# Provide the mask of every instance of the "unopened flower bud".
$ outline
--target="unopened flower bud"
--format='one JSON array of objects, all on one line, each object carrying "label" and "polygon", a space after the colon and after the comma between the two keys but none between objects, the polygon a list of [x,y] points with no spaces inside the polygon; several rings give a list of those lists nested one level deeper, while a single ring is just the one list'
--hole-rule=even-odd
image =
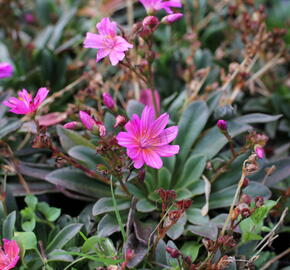
[{"label": "unopened flower bud", "polygon": [[115,123],[114,128],[118,127],[119,126],[123,127],[126,123],[127,122],[125,117],[121,115],[118,115],[115,120]]},{"label": "unopened flower bud", "polygon": [[220,130],[225,131],[227,130],[227,122],[224,120],[218,120],[217,125]]},{"label": "unopened flower bud", "polygon": [[161,22],[163,23],[170,24],[175,22],[179,20],[183,17],[183,14],[181,13],[173,13],[175,14],[171,14],[166,16],[162,18]]},{"label": "unopened flower bud", "polygon": [[153,16],[148,16],[144,18],[142,23],[144,28],[148,28],[152,30],[153,31],[155,31],[157,28],[159,24],[159,21],[157,17]]},{"label": "unopened flower bud", "polygon": [[179,252],[180,251],[174,248],[172,248],[168,246],[169,247],[166,247],[167,254],[168,252],[169,254],[172,258],[177,258],[182,254]]},{"label": "unopened flower bud", "polygon": [[125,258],[127,262],[133,259],[135,255],[135,254],[134,250],[130,249],[127,249],[126,253]]},{"label": "unopened flower bud", "polygon": [[74,121],[66,123],[63,127],[66,129],[71,129],[72,130],[77,129],[80,125],[80,123],[76,121]]},{"label": "unopened flower bud", "polygon": [[265,152],[263,148],[258,146],[255,147],[255,152],[257,155],[259,159],[263,159],[265,156]]},{"label": "unopened flower bud", "polygon": [[243,194],[241,197],[240,202],[243,203],[247,204],[248,206],[251,202],[252,198],[247,194]]},{"label": "unopened flower bud", "polygon": [[249,217],[251,214],[251,210],[249,208],[245,208],[241,210],[241,216],[245,218]]},{"label": "unopened flower bud", "polygon": [[264,205],[264,198],[261,196],[257,196],[255,199],[255,203],[256,207],[260,207]]},{"label": "unopened flower bud", "polygon": [[115,102],[109,93],[103,93],[103,101],[106,107],[110,109],[114,109],[115,105]]}]

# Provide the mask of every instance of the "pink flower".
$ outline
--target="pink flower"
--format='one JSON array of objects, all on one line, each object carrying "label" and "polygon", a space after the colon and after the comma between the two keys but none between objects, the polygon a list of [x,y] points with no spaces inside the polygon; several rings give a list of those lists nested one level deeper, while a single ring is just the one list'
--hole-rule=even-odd
[{"label": "pink flower", "polygon": [[80,119],[85,127],[89,130],[91,131],[98,130],[101,137],[105,136],[106,134],[106,129],[103,123],[94,119],[87,113],[83,111],[80,111],[79,114]]},{"label": "pink flower", "polygon": [[9,63],[3,62],[1,63],[0,64],[0,79],[4,78],[11,77],[13,73],[13,68]]},{"label": "pink flower", "polygon": [[[141,92],[140,98],[140,102],[153,108],[154,112],[155,110],[154,104],[153,97],[151,89],[143,89]],[[159,94],[157,90],[154,90],[155,98],[156,99],[158,114],[160,111],[160,98]]]},{"label": "pink flower", "polygon": [[174,12],[170,9],[173,7],[174,8],[181,8],[182,6],[181,0],[171,0],[167,1],[159,0],[140,0],[140,1],[146,9],[147,13],[151,14],[159,10],[164,9],[168,14],[172,14]]},{"label": "pink flower", "polygon": [[257,155],[259,159],[263,159],[265,156],[265,152],[263,148],[258,146],[259,147],[255,147],[255,152]]},{"label": "pink flower", "polygon": [[119,145],[127,148],[127,155],[134,161],[134,167],[138,169],[142,167],[145,162],[148,166],[159,169],[164,165],[160,157],[171,157],[179,152],[179,145],[168,145],[176,138],[178,131],[178,126],[173,126],[165,129],[165,127],[168,123],[169,119],[169,115],[166,113],[162,114],[158,119],[154,120],[154,112],[152,108],[148,106],[143,109],[141,120],[138,115],[134,114],[132,118],[125,126],[126,132],[120,132],[116,138]]},{"label": "pink flower", "polygon": [[107,108],[112,109],[115,107],[115,102],[109,93],[103,93],[103,101]]},{"label": "pink flower", "polygon": [[117,35],[117,26],[116,22],[110,22],[110,18],[103,18],[99,24],[98,22],[97,27],[99,34],[95,34],[88,32],[85,39],[84,44],[84,48],[93,48],[98,49],[96,61],[97,62],[104,58],[108,55],[112,65],[116,65],[118,62],[123,60],[125,56],[124,52],[128,50],[129,48],[133,48],[133,45],[129,43],[122,37]]},{"label": "pink flower", "polygon": [[11,240],[3,239],[4,246],[3,244],[4,249],[4,251],[2,247],[0,247],[0,269],[3,270],[7,270],[11,269],[15,267],[20,257],[19,256],[20,249],[16,241],[15,240]]},{"label": "pink flower", "polygon": [[12,97],[8,99],[9,100],[3,102],[4,105],[10,107],[10,112],[12,112],[16,114],[28,114],[36,111],[44,100],[48,94],[49,90],[46,88],[40,88],[37,93],[34,99],[31,94],[28,93],[26,89],[21,90],[23,91],[18,92],[18,98]]},{"label": "pink flower", "polygon": [[217,125],[219,129],[223,131],[227,130],[227,121],[223,120],[218,120]]},{"label": "pink flower", "polygon": [[181,13],[175,13],[173,14],[168,15],[164,17],[163,16],[162,22],[170,24],[175,22],[179,20],[183,17],[183,14]]}]

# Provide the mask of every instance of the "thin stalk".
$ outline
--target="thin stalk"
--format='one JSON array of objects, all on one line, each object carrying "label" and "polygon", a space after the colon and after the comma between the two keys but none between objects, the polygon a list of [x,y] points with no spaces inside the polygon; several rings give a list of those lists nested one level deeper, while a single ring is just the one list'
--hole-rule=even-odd
[{"label": "thin stalk", "polygon": [[117,220],[118,224],[120,228],[123,239],[124,244],[126,241],[126,235],[123,225],[119,210],[118,211],[117,204],[114,193],[112,178],[112,177],[111,175],[110,184],[111,188],[111,192],[114,208],[115,213]]},{"label": "thin stalk", "polygon": [[245,168],[245,164],[247,160],[246,160],[243,165],[242,171],[242,175],[239,181],[237,189],[232,203],[229,211],[229,215],[228,215],[223,227],[221,231],[220,236],[222,236],[224,235],[231,218],[234,208],[240,195],[243,183],[244,183],[244,179],[246,178]]}]

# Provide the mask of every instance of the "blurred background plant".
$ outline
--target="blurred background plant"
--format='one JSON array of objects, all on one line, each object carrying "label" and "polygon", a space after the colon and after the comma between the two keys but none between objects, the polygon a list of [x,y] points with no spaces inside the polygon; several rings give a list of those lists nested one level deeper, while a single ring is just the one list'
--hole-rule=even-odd
[{"label": "blurred background plant", "polygon": [[[14,68],[13,76],[0,81],[0,104],[23,87],[35,92],[41,85],[50,88],[50,94],[40,109],[39,124],[46,127],[40,133],[52,141],[63,155],[53,155],[49,147],[32,147],[36,135],[40,135],[34,122],[8,113],[6,107],[0,106],[1,221],[3,238],[16,239],[21,245],[22,268],[40,269],[41,265],[48,269],[94,269],[118,264],[124,267],[138,267],[150,269],[227,269],[283,269],[289,266],[289,247],[278,239],[271,243],[277,231],[289,238],[289,218],[284,210],[289,204],[290,161],[289,66],[289,27],[290,1],[215,0],[183,1],[184,18],[172,24],[151,25],[149,30],[144,27],[145,8],[137,1],[108,0],[102,1],[65,0],[11,1],[0,2],[0,62],[9,62]],[[108,137],[112,139],[122,128],[114,126],[117,114],[104,106],[102,94],[110,92],[126,122],[135,113],[140,115],[144,106],[144,91],[153,85],[161,101],[161,112],[169,112],[171,123],[179,126],[179,134],[173,143],[180,145],[181,151],[177,156],[163,159],[164,165],[159,171],[148,167],[137,171],[127,167],[117,168],[103,154],[110,149],[124,155],[108,138],[106,142],[86,130],[76,131],[66,129],[60,125],[70,121],[78,121],[78,110],[85,110],[104,122]],[[118,22],[134,49],[126,55],[139,73],[134,72],[123,65],[112,67],[107,59],[95,64],[95,51],[82,46],[86,32],[95,32],[95,24],[107,16]],[[238,214],[235,220],[241,225],[231,228],[234,240],[240,244],[229,244],[219,233],[224,224],[242,174],[243,163],[254,150],[254,143],[248,141],[263,133],[269,138],[264,150],[267,157],[257,161],[258,170],[250,176],[248,186],[241,192],[249,197],[240,208],[249,215]],[[176,209],[175,201],[192,200],[191,205],[184,210],[156,245],[156,255],[149,254],[156,235],[161,232],[162,196],[156,191],[161,188],[177,192],[168,210]],[[227,135],[220,131],[216,124],[219,119],[227,120]],[[148,74],[153,71],[153,83],[142,80],[138,74]],[[118,183],[116,176],[119,169],[129,196]],[[261,197],[267,202],[255,208]],[[160,22],[165,13],[161,12],[156,15]],[[207,265],[211,258],[216,265]]]}]

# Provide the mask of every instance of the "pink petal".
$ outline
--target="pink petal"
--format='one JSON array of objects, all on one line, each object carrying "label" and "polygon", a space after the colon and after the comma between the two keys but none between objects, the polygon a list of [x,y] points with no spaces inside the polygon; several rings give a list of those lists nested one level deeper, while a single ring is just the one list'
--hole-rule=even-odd
[{"label": "pink petal", "polygon": [[170,157],[178,153],[180,149],[181,148],[177,145],[166,145],[162,146],[159,146],[154,148],[154,149],[157,153],[159,156],[164,157]]},{"label": "pink petal", "polygon": [[18,246],[17,242],[15,240],[11,240],[3,239],[4,245],[4,251],[8,256],[11,260],[15,258],[19,253],[20,249]]},{"label": "pink petal", "polygon": [[145,108],[143,110],[141,118],[141,130],[143,134],[149,131],[153,122],[154,122],[154,113],[153,109],[149,106],[145,106]]},{"label": "pink petal", "polygon": [[154,151],[150,149],[143,149],[142,152],[143,158],[146,164],[151,167],[153,168],[160,169],[163,165],[163,163],[159,155]]},{"label": "pink petal", "polygon": [[80,111],[79,114],[80,119],[85,127],[89,130],[93,130],[93,129],[96,124],[94,119],[87,113],[83,111]]},{"label": "pink petal", "polygon": [[168,144],[173,141],[176,137],[178,133],[178,128],[177,126],[173,126],[164,130],[159,136],[152,139],[152,145],[155,146],[161,146],[167,144]]},{"label": "pink petal", "polygon": [[108,49],[99,49],[97,53],[96,63],[97,62],[98,62],[102,59],[110,54],[110,50]]},{"label": "pink petal", "polygon": [[114,49],[118,51],[126,51],[130,48],[133,48],[133,45],[127,42],[127,40],[126,40],[122,37],[121,36],[117,36],[116,39],[116,43]]},{"label": "pink petal", "polygon": [[152,137],[157,137],[160,133],[164,131],[164,129],[168,123],[169,121],[169,115],[166,113],[164,113],[155,120],[152,125],[150,133]]},{"label": "pink petal", "polygon": [[67,118],[67,114],[65,113],[58,112],[54,112],[52,113],[48,113],[50,114],[43,115],[38,118],[39,124],[41,126],[50,126],[55,125],[63,121]]},{"label": "pink petal", "polygon": [[136,169],[140,169],[144,164],[144,160],[142,159],[137,159],[139,160],[134,160],[134,166]]},{"label": "pink petal", "polygon": [[36,110],[45,99],[47,96],[49,92],[49,90],[47,88],[43,87],[41,88],[39,88],[37,93],[35,97],[33,102],[34,106],[34,108],[32,109]]},{"label": "pink petal", "polygon": [[138,146],[137,141],[136,143],[136,138],[130,134],[126,132],[120,132],[116,137],[117,140],[119,145],[124,146],[122,147],[132,148]]},{"label": "pink petal", "polygon": [[125,55],[123,52],[113,51],[115,50],[111,51],[109,56],[111,64],[114,66],[118,64],[118,63],[124,59]]},{"label": "pink petal", "polygon": [[108,35],[112,36],[116,35],[117,27],[117,26],[116,22],[110,22],[110,19],[108,18],[103,18],[96,26],[100,34],[105,36]]},{"label": "pink petal", "polygon": [[141,122],[139,116],[136,114],[135,113],[132,117],[132,119],[125,125],[125,129],[130,133],[136,137],[140,136],[140,130]]},{"label": "pink petal", "polygon": [[105,48],[105,45],[103,36],[101,35],[96,34],[88,32],[84,41],[84,48],[93,48],[100,49]]}]

